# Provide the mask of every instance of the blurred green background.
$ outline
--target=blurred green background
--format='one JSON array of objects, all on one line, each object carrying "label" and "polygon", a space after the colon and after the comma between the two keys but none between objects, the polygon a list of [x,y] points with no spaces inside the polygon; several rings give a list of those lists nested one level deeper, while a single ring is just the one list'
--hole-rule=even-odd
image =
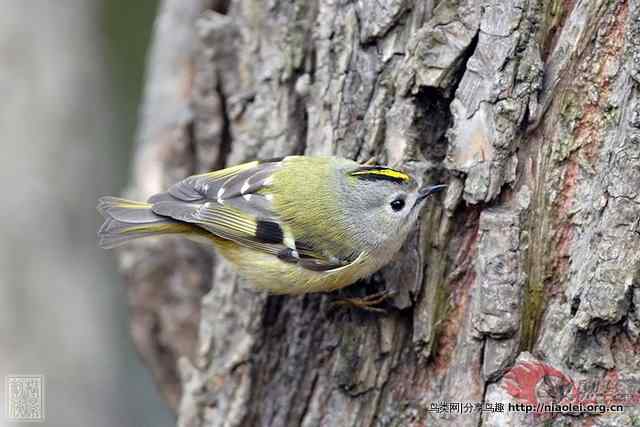
[{"label": "blurred green background", "polygon": [[[0,209],[0,377],[13,374],[35,374],[46,376],[46,426],[170,426],[176,423],[133,348],[128,329],[126,290],[118,274],[113,254],[97,249],[95,232],[101,221],[94,209],[98,196],[120,193],[127,184],[148,46],[158,2],[154,0],[66,0],[48,1],[0,0],[0,181],[4,185]],[[0,425],[16,425],[1,415]],[[3,386],[0,403],[6,403]]]}]

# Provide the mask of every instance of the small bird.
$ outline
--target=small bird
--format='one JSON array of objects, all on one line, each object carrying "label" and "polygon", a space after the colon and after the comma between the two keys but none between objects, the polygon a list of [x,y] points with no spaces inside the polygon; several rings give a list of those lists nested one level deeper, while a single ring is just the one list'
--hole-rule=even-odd
[{"label": "small bird", "polygon": [[291,156],[283,158],[251,162],[212,172],[191,176],[171,186],[168,191],[151,196],[146,203],[106,196],[99,200],[98,210],[106,220],[98,232],[100,247],[111,248],[133,239],[156,235],[179,234],[197,240],[207,239],[255,288],[278,294],[297,294],[333,291],[347,286],[374,273],[389,262],[402,245],[415,223],[421,209],[429,195],[446,187],[441,185],[419,187],[415,179],[404,172],[383,166],[362,165],[350,160],[334,157]]}]

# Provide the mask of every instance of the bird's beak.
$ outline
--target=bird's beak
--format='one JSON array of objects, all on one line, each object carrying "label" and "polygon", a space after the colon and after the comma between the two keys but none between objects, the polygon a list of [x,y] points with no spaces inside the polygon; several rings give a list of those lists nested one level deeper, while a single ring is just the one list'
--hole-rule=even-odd
[{"label": "bird's beak", "polygon": [[417,202],[421,201],[425,199],[430,195],[433,193],[438,192],[446,188],[448,186],[446,185],[436,185],[432,186],[425,186],[421,188],[418,192],[418,195]]}]

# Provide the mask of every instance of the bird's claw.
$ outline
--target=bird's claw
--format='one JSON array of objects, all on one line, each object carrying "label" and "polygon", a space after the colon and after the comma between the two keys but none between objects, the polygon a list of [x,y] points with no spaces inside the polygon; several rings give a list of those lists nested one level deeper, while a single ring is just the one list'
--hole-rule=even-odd
[{"label": "bird's claw", "polygon": [[333,301],[333,304],[337,306],[347,306],[373,312],[382,313],[386,313],[386,309],[375,307],[375,306],[383,302],[397,293],[396,291],[389,290],[385,290],[364,297],[344,298],[340,298]]}]

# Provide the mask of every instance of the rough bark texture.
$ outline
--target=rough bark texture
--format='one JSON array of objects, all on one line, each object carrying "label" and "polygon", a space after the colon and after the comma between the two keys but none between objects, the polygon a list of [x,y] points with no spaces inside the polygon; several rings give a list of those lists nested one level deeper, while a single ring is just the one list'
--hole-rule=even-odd
[{"label": "rough bark texture", "polygon": [[[134,337],[172,404],[178,403],[179,425],[200,426],[535,425],[537,419],[512,412],[439,415],[426,411],[432,401],[502,401],[504,374],[518,359],[547,361],[575,378],[600,378],[615,369],[621,377],[635,378],[639,364],[640,144],[640,7],[637,1],[359,0],[235,0],[213,4],[200,0],[165,0],[160,14],[150,69],[133,193],[143,197],[189,174],[253,159],[292,154],[332,154],[406,167],[429,181],[448,182],[447,195],[432,203],[395,263],[355,290],[371,291],[383,286],[397,290],[387,315],[331,310],[326,296],[278,297],[248,292],[230,268],[205,249],[179,239],[145,242],[123,253],[123,267],[131,285]],[[551,424],[630,425],[640,414],[635,407],[622,414],[593,415],[561,414]]]}]

